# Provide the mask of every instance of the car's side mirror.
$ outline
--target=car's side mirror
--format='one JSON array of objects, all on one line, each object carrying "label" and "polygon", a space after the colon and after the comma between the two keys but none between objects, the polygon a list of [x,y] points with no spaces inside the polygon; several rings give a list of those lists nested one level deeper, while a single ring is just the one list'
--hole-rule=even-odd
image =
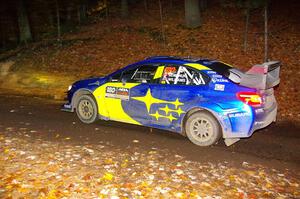
[{"label": "car's side mirror", "polygon": [[123,86],[125,86],[125,85],[127,81],[127,79],[123,77],[121,80]]}]

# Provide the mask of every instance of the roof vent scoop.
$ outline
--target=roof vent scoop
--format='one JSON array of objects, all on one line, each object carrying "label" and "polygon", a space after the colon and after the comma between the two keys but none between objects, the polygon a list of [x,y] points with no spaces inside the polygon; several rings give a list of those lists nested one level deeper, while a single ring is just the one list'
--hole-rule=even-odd
[{"label": "roof vent scoop", "polygon": [[230,71],[228,78],[235,83],[236,83],[240,84],[241,80],[241,78],[244,74],[243,72],[235,68],[231,68],[230,70],[229,68],[229,73]]}]

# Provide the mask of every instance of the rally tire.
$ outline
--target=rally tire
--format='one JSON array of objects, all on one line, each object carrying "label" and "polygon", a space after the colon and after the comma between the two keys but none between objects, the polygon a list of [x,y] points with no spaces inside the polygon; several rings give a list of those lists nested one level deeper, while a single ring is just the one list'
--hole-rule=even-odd
[{"label": "rally tire", "polygon": [[199,146],[209,146],[215,144],[220,139],[221,135],[221,130],[219,122],[217,121],[213,115],[206,111],[200,111],[193,114],[188,117],[185,123],[185,128],[186,134],[190,141]]},{"label": "rally tire", "polygon": [[92,123],[96,121],[98,117],[98,110],[97,105],[94,99],[91,95],[80,95],[77,101],[76,108],[76,113],[79,119],[84,123],[88,124]]}]

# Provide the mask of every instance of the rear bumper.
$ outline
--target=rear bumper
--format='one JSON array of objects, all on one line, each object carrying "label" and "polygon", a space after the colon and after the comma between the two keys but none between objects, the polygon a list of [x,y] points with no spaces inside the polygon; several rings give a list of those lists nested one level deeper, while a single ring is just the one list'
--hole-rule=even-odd
[{"label": "rear bumper", "polygon": [[[244,138],[251,137],[253,133],[257,130],[264,128],[271,124],[272,122],[276,121],[277,111],[277,105],[276,101],[275,101],[272,106],[267,109],[263,108],[261,108],[253,110],[253,118],[252,122],[248,123],[244,123],[246,122],[241,119],[243,118],[239,118],[239,122],[234,125],[246,127],[244,130],[247,128],[250,130],[244,131],[234,132],[230,132],[229,136],[224,137],[227,138]],[[250,125],[249,126],[249,127],[246,126]],[[233,129],[233,127],[230,128]]]},{"label": "rear bumper", "polygon": [[[246,138],[251,137],[254,132],[258,130],[266,127],[271,124],[271,123],[276,121],[277,111],[277,103],[275,100],[271,107],[267,108],[268,109],[262,108],[260,108],[253,110],[253,122],[247,124],[243,122],[238,125],[244,124],[242,125],[244,126],[250,125],[249,130],[247,131],[231,132],[233,131],[224,131],[224,127],[223,130],[223,137],[225,140],[225,144],[228,146],[236,142],[241,138]],[[232,128],[232,123],[231,125],[231,130]],[[227,120],[230,121],[230,119]]]},{"label": "rear bumper", "polygon": [[[271,123],[276,121],[277,111],[277,103],[275,102],[272,106],[272,107],[266,110],[262,110],[258,109],[255,111],[259,113],[257,113],[256,114],[256,118],[253,124],[253,126],[251,130],[251,134],[255,131],[266,127],[271,124]],[[260,112],[262,113],[260,115],[259,111]]]}]

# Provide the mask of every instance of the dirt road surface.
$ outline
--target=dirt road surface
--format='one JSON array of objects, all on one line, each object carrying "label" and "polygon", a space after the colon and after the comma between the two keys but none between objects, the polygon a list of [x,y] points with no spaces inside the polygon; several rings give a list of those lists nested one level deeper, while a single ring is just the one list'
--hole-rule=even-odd
[{"label": "dirt road surface", "polygon": [[0,198],[36,197],[47,198],[77,197],[90,198],[120,198],[124,197],[133,198],[153,197],[176,198],[225,198],[229,197],[238,198],[271,198],[275,197],[290,198],[300,198],[299,190],[300,162],[300,129],[298,124],[288,121],[275,123],[265,129],[258,131],[249,139],[243,139],[230,147],[226,147],[222,140],[213,147],[199,147],[193,144],[186,138],[175,133],[115,122],[99,121],[91,125],[82,124],[73,113],[60,112],[60,102],[31,97],[1,94],[0,99],[0,166]]}]

